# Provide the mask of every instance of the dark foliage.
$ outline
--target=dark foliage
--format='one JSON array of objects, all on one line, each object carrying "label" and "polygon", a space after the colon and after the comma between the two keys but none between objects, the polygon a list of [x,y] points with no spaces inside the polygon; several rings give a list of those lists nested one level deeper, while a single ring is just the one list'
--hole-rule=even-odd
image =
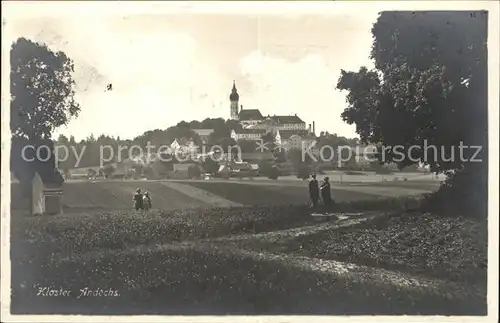
[{"label": "dark foliage", "polygon": [[[463,171],[469,175],[470,183],[456,182],[457,191],[469,192],[473,191],[480,192],[481,198],[472,202],[476,208],[486,205],[487,188],[487,20],[486,12],[429,12],[382,12],[372,30],[374,38],[371,57],[375,62],[375,70],[369,70],[364,67],[357,72],[342,71],[336,89],[348,91],[347,98],[348,106],[342,114],[343,121],[354,125],[363,142],[374,143],[384,147],[383,162],[396,162],[400,168],[414,164],[416,160],[429,165],[434,172]],[[476,148],[467,148],[460,152],[460,146],[483,147],[476,156]],[[465,201],[460,199],[452,199],[453,203]],[[473,157],[483,162],[471,162]],[[473,194],[464,193],[469,200]],[[451,177],[450,184],[458,177]],[[420,148],[410,150],[411,146]]]},{"label": "dark foliage", "polygon": [[197,166],[189,166],[188,169],[188,177],[191,178],[195,179],[200,177],[201,175],[201,171],[199,167]]},{"label": "dark foliage", "polygon": [[12,45],[10,53],[11,76],[11,116],[10,125],[13,136],[26,138],[33,140],[50,138],[53,130],[58,127],[67,124],[71,117],[77,116],[80,110],[80,106],[75,100],[74,81],[72,75],[74,68],[72,60],[63,52],[54,52],[45,45],[39,44],[24,38],[20,38]]}]

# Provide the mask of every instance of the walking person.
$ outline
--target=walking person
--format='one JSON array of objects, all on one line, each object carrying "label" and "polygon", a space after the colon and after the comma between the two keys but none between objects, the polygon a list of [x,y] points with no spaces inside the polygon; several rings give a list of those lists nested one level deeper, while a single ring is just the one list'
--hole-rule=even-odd
[{"label": "walking person", "polygon": [[314,174],[312,174],[309,183],[309,194],[311,201],[312,205],[311,205],[315,210],[317,206],[319,198],[319,187],[318,182],[316,179],[316,175]]},{"label": "walking person", "polygon": [[143,196],[141,192],[141,189],[138,188],[136,191],[136,192],[133,197],[134,205],[134,207],[136,211],[141,210],[143,210]]},{"label": "walking person", "polygon": [[323,201],[324,208],[326,213],[331,210],[332,204],[333,206],[333,201],[331,197],[331,187],[329,181],[329,177],[325,177],[323,182],[320,188],[321,193],[321,197]]},{"label": "walking person", "polygon": [[149,192],[146,191],[144,194],[143,199],[143,206],[145,211],[148,211],[152,206],[151,198]]}]

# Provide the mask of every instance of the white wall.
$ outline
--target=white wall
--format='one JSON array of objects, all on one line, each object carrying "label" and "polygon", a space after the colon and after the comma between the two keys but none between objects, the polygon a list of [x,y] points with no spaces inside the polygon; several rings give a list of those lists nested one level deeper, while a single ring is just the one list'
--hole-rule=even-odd
[{"label": "white wall", "polygon": [[305,130],[306,128],[306,124],[304,123],[295,123],[291,124],[281,124],[273,126],[277,129],[286,130]]},{"label": "white wall", "polygon": [[173,170],[176,171],[187,171],[189,167],[194,166],[196,166],[196,164],[190,163],[175,163],[177,164],[173,164]]},{"label": "white wall", "polygon": [[245,133],[241,134],[235,134],[234,136],[230,136],[234,139],[237,140],[258,140],[262,138],[262,134],[258,133]]},{"label": "white wall", "polygon": [[32,213],[33,215],[40,214],[40,215],[44,213],[45,209],[45,202],[44,195],[43,191],[44,187],[43,183],[38,173],[35,173],[35,175],[32,181]]}]

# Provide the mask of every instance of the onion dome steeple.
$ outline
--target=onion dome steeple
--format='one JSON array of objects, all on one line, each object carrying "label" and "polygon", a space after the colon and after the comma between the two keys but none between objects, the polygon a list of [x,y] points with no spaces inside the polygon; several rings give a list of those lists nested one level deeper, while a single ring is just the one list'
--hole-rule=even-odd
[{"label": "onion dome steeple", "polygon": [[233,102],[235,101],[239,101],[239,93],[238,95],[237,90],[235,85],[235,81],[233,79],[233,85],[231,93],[229,97],[231,99],[229,100]]}]

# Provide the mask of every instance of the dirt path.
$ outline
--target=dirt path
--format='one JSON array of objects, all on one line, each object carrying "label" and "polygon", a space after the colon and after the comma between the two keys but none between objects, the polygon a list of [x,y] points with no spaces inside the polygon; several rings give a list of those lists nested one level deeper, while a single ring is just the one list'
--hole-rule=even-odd
[{"label": "dirt path", "polygon": [[329,215],[340,220],[313,225],[287,229],[275,231],[258,233],[256,234],[243,234],[231,236],[199,240],[201,242],[242,242],[250,240],[258,240],[270,243],[274,243],[278,241],[283,241],[289,239],[294,239],[301,236],[310,235],[329,230],[355,225],[368,220],[385,215],[378,212],[367,213],[361,214],[356,214],[334,213]]},{"label": "dirt path", "polygon": [[53,265],[74,261],[85,262],[98,259],[121,257],[128,255],[136,255],[159,252],[191,250],[199,252],[215,252],[233,256],[239,259],[246,259],[250,258],[255,261],[279,264],[310,272],[314,272],[329,275],[334,283],[341,281],[347,286],[351,282],[366,284],[381,290],[389,291],[393,290],[416,293],[423,295],[436,296],[451,300],[463,300],[470,297],[477,299],[484,299],[484,291],[473,286],[467,286],[440,279],[433,279],[385,269],[364,266],[332,260],[321,259],[289,254],[268,252],[261,250],[257,251],[246,248],[241,242],[256,240],[271,242],[286,239],[341,227],[350,226],[374,218],[374,214],[366,214],[362,216],[350,219],[349,218],[335,222],[258,234],[245,234],[227,237],[146,246],[142,245],[119,251],[114,250],[93,252],[55,259]]},{"label": "dirt path", "polygon": [[[57,259],[52,265],[55,265],[73,261],[75,257],[80,261],[87,261],[99,259],[101,261],[108,257],[119,257],[127,255],[172,251],[192,250],[199,252],[215,252],[233,256],[239,259],[250,258],[255,261],[279,264],[310,272],[320,273],[330,276],[333,284],[341,282],[343,286],[348,286],[350,282],[360,283],[375,287],[383,294],[384,290],[388,292],[393,290],[439,297],[450,300],[462,300],[472,297],[476,299],[482,299],[485,292],[473,286],[465,286],[453,282],[437,279],[432,279],[384,269],[363,266],[331,260],[327,260],[287,254],[277,254],[264,251],[260,252],[243,249],[228,245],[221,241],[202,242],[196,241],[185,241],[185,242],[152,246],[139,246],[122,251],[110,251],[95,253],[89,253],[82,255]],[[144,288],[148,286],[139,286],[136,288]]]}]

